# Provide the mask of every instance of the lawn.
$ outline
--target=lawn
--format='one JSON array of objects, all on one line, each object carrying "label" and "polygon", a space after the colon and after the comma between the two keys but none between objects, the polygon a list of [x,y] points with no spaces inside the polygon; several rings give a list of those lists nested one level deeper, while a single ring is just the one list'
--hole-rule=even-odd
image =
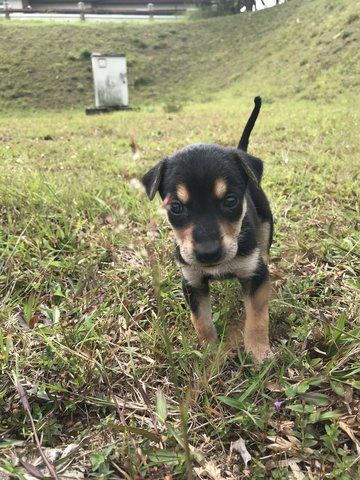
[{"label": "lawn", "polygon": [[[359,230],[359,140],[354,126],[359,124],[359,111],[342,97],[341,102],[325,105],[309,102],[265,103],[250,145],[250,151],[264,158],[266,167],[264,183],[275,217],[276,226],[271,265],[273,296],[271,304],[271,341],[276,357],[257,367],[241,347],[242,296],[237,282],[214,283],[213,304],[215,324],[222,341],[217,351],[199,350],[182,296],[180,277],[173,259],[173,240],[159,199],[149,203],[139,181],[143,173],[163,156],[188,143],[203,141],[235,146],[253,99],[188,106],[178,113],[165,113],[161,108],[86,118],[83,112],[9,114],[0,120],[2,144],[0,259],[0,372],[1,376],[0,405],[0,476],[23,479],[24,475],[49,476],[39,451],[51,462],[59,478],[189,479],[308,478],[353,479],[360,475],[359,407],[360,371],[359,275],[360,267]],[[252,459],[245,464],[237,450],[241,438]],[[139,154],[134,156],[130,143],[135,142]]]}]

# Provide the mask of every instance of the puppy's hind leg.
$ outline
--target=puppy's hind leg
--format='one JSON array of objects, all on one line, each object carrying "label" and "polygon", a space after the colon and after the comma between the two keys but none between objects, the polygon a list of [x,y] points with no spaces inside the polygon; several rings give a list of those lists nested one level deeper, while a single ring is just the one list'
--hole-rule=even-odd
[{"label": "puppy's hind leg", "polygon": [[194,287],[185,280],[183,280],[183,290],[186,301],[189,305],[191,313],[191,319],[199,339],[199,341],[203,343],[216,344],[218,341],[217,333],[212,320],[211,310],[208,281],[203,280],[199,286]]},{"label": "puppy's hind leg", "polygon": [[269,343],[269,319],[268,306],[271,294],[271,290],[268,270],[263,260],[258,268],[257,274],[244,285],[245,293],[245,305],[246,315],[244,333],[244,343],[246,352],[252,352],[257,362],[259,362],[272,356],[272,354]]}]

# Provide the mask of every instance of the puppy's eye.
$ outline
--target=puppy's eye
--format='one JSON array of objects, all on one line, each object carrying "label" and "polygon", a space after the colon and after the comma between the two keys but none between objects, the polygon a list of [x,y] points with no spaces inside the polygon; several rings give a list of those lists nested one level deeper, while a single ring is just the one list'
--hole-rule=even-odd
[{"label": "puppy's eye", "polygon": [[184,209],[184,207],[182,203],[178,201],[175,201],[170,204],[170,209],[171,213],[176,214],[174,215],[179,215],[183,213]]},{"label": "puppy's eye", "polygon": [[237,206],[239,201],[237,197],[233,195],[230,194],[226,196],[223,201],[223,205],[227,208],[233,208]]}]

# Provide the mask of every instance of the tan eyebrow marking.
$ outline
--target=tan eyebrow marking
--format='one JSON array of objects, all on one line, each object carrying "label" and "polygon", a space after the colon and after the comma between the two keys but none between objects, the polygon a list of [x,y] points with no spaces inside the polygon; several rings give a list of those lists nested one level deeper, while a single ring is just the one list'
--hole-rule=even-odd
[{"label": "tan eyebrow marking", "polygon": [[188,203],[190,199],[190,194],[188,190],[184,184],[182,183],[177,186],[177,190],[176,191],[178,199],[183,203]]},{"label": "tan eyebrow marking", "polygon": [[223,198],[227,190],[227,186],[226,182],[224,178],[220,177],[215,180],[214,190],[214,194],[216,198],[221,199]]}]

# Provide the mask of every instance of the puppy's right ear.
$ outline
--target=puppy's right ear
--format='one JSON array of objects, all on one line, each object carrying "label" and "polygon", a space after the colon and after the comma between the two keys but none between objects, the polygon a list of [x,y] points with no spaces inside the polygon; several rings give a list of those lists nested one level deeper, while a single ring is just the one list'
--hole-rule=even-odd
[{"label": "puppy's right ear", "polygon": [[149,170],[143,177],[142,181],[149,199],[152,200],[159,189],[160,184],[163,178],[164,173],[166,165],[167,157],[166,159],[161,160],[158,164]]}]

